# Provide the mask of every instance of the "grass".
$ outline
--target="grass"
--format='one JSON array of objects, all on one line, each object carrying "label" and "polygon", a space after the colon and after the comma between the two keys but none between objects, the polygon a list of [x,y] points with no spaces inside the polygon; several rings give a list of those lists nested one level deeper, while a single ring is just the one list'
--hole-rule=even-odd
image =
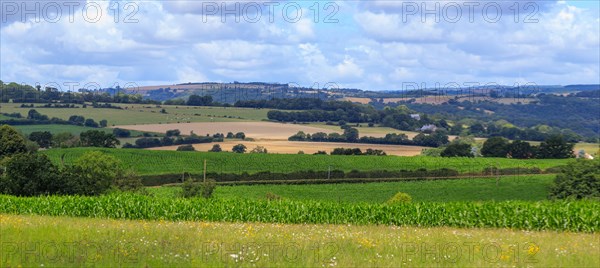
[{"label": "grass", "polygon": [[[67,119],[72,115],[80,115],[86,118],[92,118],[96,121],[106,119],[110,125],[123,125],[169,123],[188,122],[222,122],[255,121],[267,119],[267,109],[232,108],[218,107],[198,107],[176,106],[162,106],[158,108],[154,105],[130,104],[113,104],[117,106],[127,107],[127,109],[92,108],[89,104],[87,108],[35,108],[37,111],[50,117],[57,117],[63,119]],[[9,113],[18,112],[25,116],[31,108],[20,108],[20,103],[3,103],[1,110],[4,113]],[[159,113],[164,108],[168,114]]]},{"label": "grass", "polygon": [[444,266],[465,267],[514,266],[547,267],[600,267],[600,242],[597,234],[567,233],[550,231],[526,232],[503,229],[420,228],[383,226],[322,225],[197,222],[138,221],[38,216],[23,216],[0,214],[0,233],[3,248],[0,266],[5,267],[33,266],[56,267],[108,266],[139,267],[217,267],[230,266],[253,267],[311,267],[324,266],[355,267],[388,267],[402,266],[421,267]]},{"label": "grass", "polygon": [[[398,192],[408,193],[417,202],[444,202],[467,201],[502,201],[513,200],[536,201],[547,200],[550,186],[554,179],[554,175],[524,175],[518,176],[502,177],[496,186],[496,179],[483,178],[471,179],[394,182],[356,184],[289,185],[263,185],[241,186],[221,186],[216,188],[215,196],[219,198],[241,198],[264,199],[267,193],[273,193],[290,200],[310,200],[323,201],[356,202],[383,203]],[[156,187],[147,189],[156,196],[170,198],[176,197],[181,190],[181,187]]]},{"label": "grass", "polygon": [[535,167],[542,169],[566,164],[573,160],[563,159],[535,159],[523,160],[499,158],[438,158],[421,156],[411,157],[387,156],[342,156],[320,155],[268,154],[248,154],[193,152],[158,151],[131,149],[72,148],[74,149],[53,149],[44,151],[54,162],[59,163],[64,154],[65,163],[70,163],[83,154],[91,150],[101,151],[114,156],[141,175],[181,174],[187,172],[198,174],[202,173],[202,162],[207,159],[207,172],[222,173],[235,173],[239,174],[243,172],[254,173],[264,171],[287,173],[305,170],[325,171],[331,168],[345,171],[358,170],[415,170],[422,168],[430,170],[448,168],[456,170],[462,173],[473,172],[480,172],[487,167],[497,166],[501,168],[520,167],[524,168]]}]

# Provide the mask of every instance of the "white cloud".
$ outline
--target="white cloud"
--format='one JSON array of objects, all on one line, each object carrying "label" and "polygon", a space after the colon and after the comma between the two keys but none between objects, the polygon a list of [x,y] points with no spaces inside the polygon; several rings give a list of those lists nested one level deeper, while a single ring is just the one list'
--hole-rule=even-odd
[{"label": "white cloud", "polygon": [[526,12],[521,4],[520,22],[515,23],[508,4],[502,1],[503,19],[496,23],[483,22],[471,23],[465,18],[454,24],[442,19],[439,23],[429,17],[423,23],[419,14],[404,23],[402,16],[402,1],[339,2],[338,23],[322,23],[328,11],[322,10],[316,24],[309,4],[303,3],[303,17],[296,23],[285,22],[277,12],[274,22],[270,22],[267,10],[263,8],[261,20],[253,24],[242,20],[238,23],[228,17],[224,24],[220,15],[209,15],[202,11],[202,3],[197,1],[141,1],[135,17],[140,23],[123,23],[123,11],[117,24],[108,9],[109,2],[100,2],[106,10],[98,23],[89,23],[76,14],[72,23],[65,17],[57,23],[9,20],[0,27],[0,80],[26,82],[66,81],[97,82],[104,85],[134,81],[139,84],[215,81],[251,81],[292,82],[307,86],[335,81],[339,86],[372,89],[397,89],[405,82],[447,83],[471,81],[512,83],[523,80],[543,84],[600,83],[600,25],[598,10],[576,7],[569,2],[535,1],[539,8],[535,16],[537,23],[522,23]]}]

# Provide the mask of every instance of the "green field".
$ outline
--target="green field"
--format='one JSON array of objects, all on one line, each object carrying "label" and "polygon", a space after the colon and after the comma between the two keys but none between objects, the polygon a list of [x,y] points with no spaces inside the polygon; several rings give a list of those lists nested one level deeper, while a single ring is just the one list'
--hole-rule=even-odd
[{"label": "green field", "polygon": [[[0,267],[91,267],[166,267],[291,267],[396,267],[400,266],[421,267],[506,267],[511,266],[526,267],[600,267],[600,241],[597,234],[544,231],[520,231],[505,229],[462,229],[441,227],[427,228],[384,226],[263,224],[255,223],[185,222],[139,221],[39,216],[23,216],[0,214],[0,232],[3,248]],[[37,247],[24,248],[37,242]]]},{"label": "green field", "polygon": [[[214,107],[168,106],[164,105],[159,108],[154,105],[130,104],[113,104],[127,109],[92,108],[89,104],[87,108],[35,108],[37,111],[50,117],[56,117],[67,120],[71,115],[80,115],[86,118],[92,118],[96,121],[106,119],[110,125],[124,125],[189,122],[212,122],[255,121],[267,119],[267,109],[234,108]],[[25,116],[31,108],[20,108],[18,103],[2,103],[1,113],[9,113],[18,112]],[[159,113],[164,108],[168,114]]]},{"label": "green field", "polygon": [[429,170],[448,168],[456,170],[462,173],[473,172],[480,172],[487,167],[513,168],[517,167],[526,168],[537,167],[541,169],[545,169],[566,164],[574,160],[562,159],[533,159],[523,160],[500,158],[437,158],[421,156],[413,157],[385,156],[348,156],[314,155],[272,154],[248,154],[193,152],[158,151],[130,149],[74,148],[72,149],[53,149],[44,151],[54,162],[58,163],[64,154],[65,163],[70,163],[87,151],[94,150],[113,155],[121,161],[125,166],[130,167],[141,175],[180,174],[184,172],[201,173],[203,160],[207,160],[207,172],[220,173],[235,173],[240,174],[244,172],[253,173],[264,171],[287,173],[306,170],[325,171],[329,169],[346,171],[357,170],[365,171],[374,170],[416,170],[422,168]]},{"label": "green field", "polygon": [[71,125],[64,125],[52,124],[50,125],[16,125],[11,127],[16,129],[25,135],[28,135],[33,132],[42,131],[48,131],[53,134],[57,134],[59,133],[68,132],[78,136],[82,132],[92,130],[98,130],[103,131],[108,133],[112,133],[113,129],[107,128],[95,128],[79,126]]},{"label": "green field", "polygon": [[[262,185],[240,186],[221,186],[216,189],[215,196],[221,198],[240,198],[265,199],[267,193],[274,193],[285,199],[296,200],[312,200],[323,201],[383,203],[398,192],[404,192],[410,194],[414,201],[421,202],[486,201],[503,201],[512,200],[539,201],[548,199],[549,188],[553,181],[555,176],[551,175],[524,175],[501,177],[498,183],[492,178],[486,178],[416,181],[348,184],[292,185]],[[181,187],[170,186],[166,187],[156,187],[146,188],[153,194],[160,197],[176,197],[181,190]]]}]

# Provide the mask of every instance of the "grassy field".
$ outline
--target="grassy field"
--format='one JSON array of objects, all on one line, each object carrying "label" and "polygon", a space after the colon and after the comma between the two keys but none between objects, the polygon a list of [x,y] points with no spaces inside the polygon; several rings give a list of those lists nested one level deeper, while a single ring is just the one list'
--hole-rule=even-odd
[{"label": "grassy field", "polygon": [[[289,185],[263,185],[241,186],[221,186],[216,188],[215,196],[221,198],[240,198],[265,199],[267,193],[273,193],[290,200],[312,200],[323,201],[383,203],[398,192],[409,193],[415,202],[444,202],[467,201],[499,201],[514,200],[539,201],[548,199],[548,190],[554,179],[553,175],[524,175],[519,176],[502,177],[497,185],[495,179],[485,178],[448,180],[393,182],[354,184]],[[159,197],[174,198],[181,191],[180,187],[172,186],[167,187],[159,187],[147,188],[150,192]]]},{"label": "grassy field", "polygon": [[423,267],[487,267],[491,266],[564,267],[600,267],[600,242],[598,234],[591,234],[545,231],[526,232],[502,229],[415,228],[411,227],[334,225],[308,225],[241,223],[138,221],[37,216],[21,216],[0,214],[0,235],[3,245],[0,267],[74,267],[91,266],[106,267],[110,266],[133,267],[219,267],[230,266],[253,267],[315,267],[319,266],[340,267],[393,267],[400,266]]},{"label": "grassy field", "polygon": [[[177,106],[162,106],[159,108],[154,105],[128,104],[113,104],[128,109],[106,109],[92,108],[90,104],[87,108],[35,108],[37,111],[50,117],[57,117],[63,119],[67,119],[72,115],[80,115],[88,118],[92,118],[97,121],[104,119],[108,121],[109,125],[123,125],[168,123],[189,122],[228,122],[251,121],[266,119],[268,110],[264,109],[229,108],[219,107],[199,107]],[[19,108],[20,104],[14,103],[2,103],[1,113],[8,113],[18,112],[26,116],[28,111],[32,108]],[[168,114],[159,113],[164,108]]]},{"label": "grassy field", "polygon": [[240,174],[244,172],[253,173],[264,171],[287,173],[306,170],[325,171],[329,169],[346,171],[357,170],[416,170],[422,168],[429,170],[448,168],[456,170],[462,173],[473,172],[480,172],[487,167],[498,167],[503,168],[520,167],[524,168],[535,167],[543,169],[567,164],[574,160],[564,159],[535,159],[523,160],[500,158],[437,158],[420,156],[412,157],[386,156],[350,156],[273,154],[246,154],[224,153],[190,152],[160,151],[129,149],[72,148],[74,149],[53,149],[42,152],[51,158],[54,162],[59,163],[62,155],[67,164],[73,161],[84,153],[91,150],[103,152],[114,156],[123,162],[125,166],[130,167],[140,175],[181,174],[185,171],[198,174],[202,172],[202,162],[207,159],[207,172],[222,173],[236,173]]},{"label": "grassy field", "polygon": [[[106,128],[95,128],[79,126],[71,125],[62,125],[52,124],[50,125],[16,125],[12,127],[18,130],[23,134],[28,135],[32,132],[41,131],[48,131],[53,134],[57,134],[59,133],[68,132],[78,136],[82,132],[92,130],[98,130],[103,131],[107,133],[112,133],[114,129]],[[134,134],[141,134],[141,132],[131,133]]]}]

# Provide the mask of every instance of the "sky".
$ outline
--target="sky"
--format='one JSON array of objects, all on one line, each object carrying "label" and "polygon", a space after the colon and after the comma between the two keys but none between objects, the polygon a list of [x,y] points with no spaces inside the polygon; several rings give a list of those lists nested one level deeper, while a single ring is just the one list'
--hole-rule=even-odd
[{"label": "sky", "polygon": [[600,1],[382,1],[378,0],[362,1],[174,1],[21,1],[2,0],[0,27],[0,81],[57,86],[62,90],[130,85],[167,85],[192,82],[272,82],[319,88],[330,86],[371,90],[398,90],[419,87],[429,88],[452,85],[532,85],[600,84]]}]

